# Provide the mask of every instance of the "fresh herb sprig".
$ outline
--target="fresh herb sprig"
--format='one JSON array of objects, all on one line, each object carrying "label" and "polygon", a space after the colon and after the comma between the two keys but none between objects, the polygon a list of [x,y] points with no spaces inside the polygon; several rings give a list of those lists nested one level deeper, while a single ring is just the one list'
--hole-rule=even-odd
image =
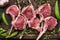
[{"label": "fresh herb sprig", "polygon": [[13,32],[9,35],[7,32],[7,30],[4,30],[3,27],[2,29],[0,25],[0,36],[4,37],[5,38],[10,38],[15,36],[19,33],[17,32]]}]

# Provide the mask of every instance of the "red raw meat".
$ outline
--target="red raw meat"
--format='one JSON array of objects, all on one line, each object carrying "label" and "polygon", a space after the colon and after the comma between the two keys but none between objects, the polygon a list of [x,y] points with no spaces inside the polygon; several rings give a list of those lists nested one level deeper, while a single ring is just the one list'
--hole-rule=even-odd
[{"label": "red raw meat", "polygon": [[38,39],[42,37],[41,36],[48,30],[46,29],[50,30],[54,29],[57,24],[57,20],[53,17],[51,16],[44,19],[44,25],[42,25],[42,30],[36,40],[40,40]]},{"label": "red raw meat", "polygon": [[57,26],[57,21],[54,17],[50,16],[50,17],[45,18],[45,22],[46,22],[48,26],[48,30],[53,30],[51,29],[55,28],[56,24]]},{"label": "red raw meat", "polygon": [[31,5],[28,6],[23,8],[22,10],[22,14],[29,20],[31,20],[35,15],[34,11],[34,7]]},{"label": "red raw meat", "polygon": [[34,19],[30,19],[32,20],[28,22],[30,23],[28,23],[30,28],[36,29],[36,30],[40,32],[41,28],[39,27],[40,23],[40,20],[37,18],[32,18]]},{"label": "red raw meat", "polygon": [[[51,7],[50,4],[47,3],[42,5],[35,12],[34,7],[32,5],[29,5],[29,6],[23,8],[21,14],[20,14],[20,11],[16,5],[12,5],[12,6],[8,7],[8,9],[6,11],[7,14],[10,14],[11,16],[13,21],[12,21],[12,24],[16,30],[22,30],[25,29],[26,27],[27,22],[30,28],[37,30],[38,32],[40,32],[39,36],[37,37],[37,40],[47,31],[47,28],[48,30],[52,30],[53,28],[55,28],[56,25],[57,25],[57,20],[54,17],[51,16]],[[37,14],[39,15],[40,18],[36,17]],[[17,17],[16,16],[17,16]],[[15,18],[16,17],[16,18]],[[42,25],[41,24],[42,24]],[[40,26],[41,25],[41,26]]]},{"label": "red raw meat", "polygon": [[40,6],[36,11],[38,14],[42,14],[44,17],[45,18],[51,15],[51,8],[50,4],[44,4]]},{"label": "red raw meat", "polygon": [[8,7],[6,11],[6,14],[10,14],[12,18],[13,21],[15,18],[20,12],[19,8],[15,5],[11,5],[13,6]]},{"label": "red raw meat", "polygon": [[20,15],[17,17],[16,18],[12,23],[12,24],[16,30],[22,30],[26,28],[26,18],[22,15]]}]

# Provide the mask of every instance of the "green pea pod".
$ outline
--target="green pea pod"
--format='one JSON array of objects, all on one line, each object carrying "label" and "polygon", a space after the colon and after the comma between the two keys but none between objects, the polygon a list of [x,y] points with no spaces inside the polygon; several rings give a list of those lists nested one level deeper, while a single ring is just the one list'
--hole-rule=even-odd
[{"label": "green pea pod", "polygon": [[5,24],[8,25],[7,18],[6,20],[5,13],[2,13],[2,19]]},{"label": "green pea pod", "polygon": [[16,36],[18,32],[14,32],[10,35],[6,36],[6,38],[10,38]]},{"label": "green pea pod", "polygon": [[59,8],[58,5],[58,0],[56,0],[55,7],[55,12],[56,18],[60,20]]}]

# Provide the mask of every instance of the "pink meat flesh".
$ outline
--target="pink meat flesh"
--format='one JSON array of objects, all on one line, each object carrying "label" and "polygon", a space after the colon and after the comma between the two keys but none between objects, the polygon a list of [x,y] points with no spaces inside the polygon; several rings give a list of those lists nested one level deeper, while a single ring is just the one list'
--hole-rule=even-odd
[{"label": "pink meat flesh", "polygon": [[34,18],[30,23],[31,28],[32,27],[36,27],[37,25],[38,23],[39,25],[39,19],[38,18]]},{"label": "pink meat flesh", "polygon": [[36,40],[40,40],[38,39],[42,37],[41,36],[48,30],[46,29],[50,30],[54,29],[57,24],[57,20],[53,17],[51,16],[44,19],[44,27],[43,25],[42,30]]},{"label": "pink meat flesh", "polygon": [[50,17],[45,18],[45,20],[48,26],[48,30],[53,30],[51,29],[55,28],[56,24],[57,26],[57,21],[54,17],[50,16]]},{"label": "pink meat flesh", "polygon": [[[34,7],[32,5],[23,8],[21,14],[20,14],[20,11],[16,5],[12,5],[12,6],[8,7],[6,11],[6,13],[11,15],[13,21],[12,21],[12,24],[16,30],[22,30],[26,28],[26,25],[28,23],[29,27],[38,31],[38,32],[40,32],[38,37],[37,37],[37,40],[39,40],[39,38],[41,38],[41,36],[47,31],[47,28],[48,30],[51,30],[55,28],[55,26],[57,25],[57,20],[55,18],[51,16],[51,7],[50,4],[44,4],[39,7],[35,12]],[[37,14],[39,15],[40,19],[38,17],[36,17]],[[43,22],[43,21],[45,21]],[[17,16],[17,17],[16,16]],[[15,17],[16,17],[16,18]],[[41,24],[42,24],[42,25]],[[40,26],[41,25],[41,26]]]},{"label": "pink meat flesh", "polygon": [[6,11],[6,14],[10,14],[12,18],[13,21],[14,17],[16,17],[20,12],[20,11],[16,5],[11,5],[13,6],[8,7]]},{"label": "pink meat flesh", "polygon": [[24,7],[22,11],[22,14],[29,20],[31,20],[34,16],[34,9],[32,5],[30,6]]},{"label": "pink meat flesh", "polygon": [[39,27],[40,21],[38,18],[34,18],[28,23],[30,28],[37,29],[35,30],[40,31],[41,28]]},{"label": "pink meat flesh", "polygon": [[45,17],[43,18],[45,18],[51,15],[51,8],[50,4],[45,4],[41,5],[38,9],[38,12],[36,13],[41,14]]},{"label": "pink meat flesh", "polygon": [[26,21],[24,16],[21,15],[17,17],[12,23],[15,29],[18,30],[22,30],[26,27],[25,24],[26,26]]}]

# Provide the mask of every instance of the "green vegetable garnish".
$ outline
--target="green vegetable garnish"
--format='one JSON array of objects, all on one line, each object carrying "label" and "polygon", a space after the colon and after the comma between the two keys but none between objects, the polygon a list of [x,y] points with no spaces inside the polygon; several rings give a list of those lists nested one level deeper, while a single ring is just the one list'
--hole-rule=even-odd
[{"label": "green vegetable garnish", "polygon": [[2,33],[4,34],[1,34],[1,36],[5,37],[9,34],[6,33]]},{"label": "green vegetable garnish", "polygon": [[10,35],[6,36],[6,38],[10,38],[16,36],[18,32],[14,32]]},{"label": "green vegetable garnish", "polygon": [[56,18],[60,20],[59,8],[58,5],[58,0],[56,0],[55,7],[55,12]]},{"label": "green vegetable garnish", "polygon": [[4,30],[1,30],[0,33],[1,34],[7,31]]},{"label": "green vegetable garnish", "polygon": [[42,39],[45,40],[50,40],[50,37],[46,34],[44,38]]},{"label": "green vegetable garnish", "polygon": [[59,26],[58,32],[60,32],[60,28]]},{"label": "green vegetable garnish", "polygon": [[5,13],[2,13],[2,19],[5,24],[8,25],[7,18],[6,20]]},{"label": "green vegetable garnish", "polygon": [[14,32],[13,30],[12,34],[9,35],[7,32],[9,31],[7,31],[0,26],[0,36],[4,37],[5,38],[10,38],[16,36],[18,32]]}]

